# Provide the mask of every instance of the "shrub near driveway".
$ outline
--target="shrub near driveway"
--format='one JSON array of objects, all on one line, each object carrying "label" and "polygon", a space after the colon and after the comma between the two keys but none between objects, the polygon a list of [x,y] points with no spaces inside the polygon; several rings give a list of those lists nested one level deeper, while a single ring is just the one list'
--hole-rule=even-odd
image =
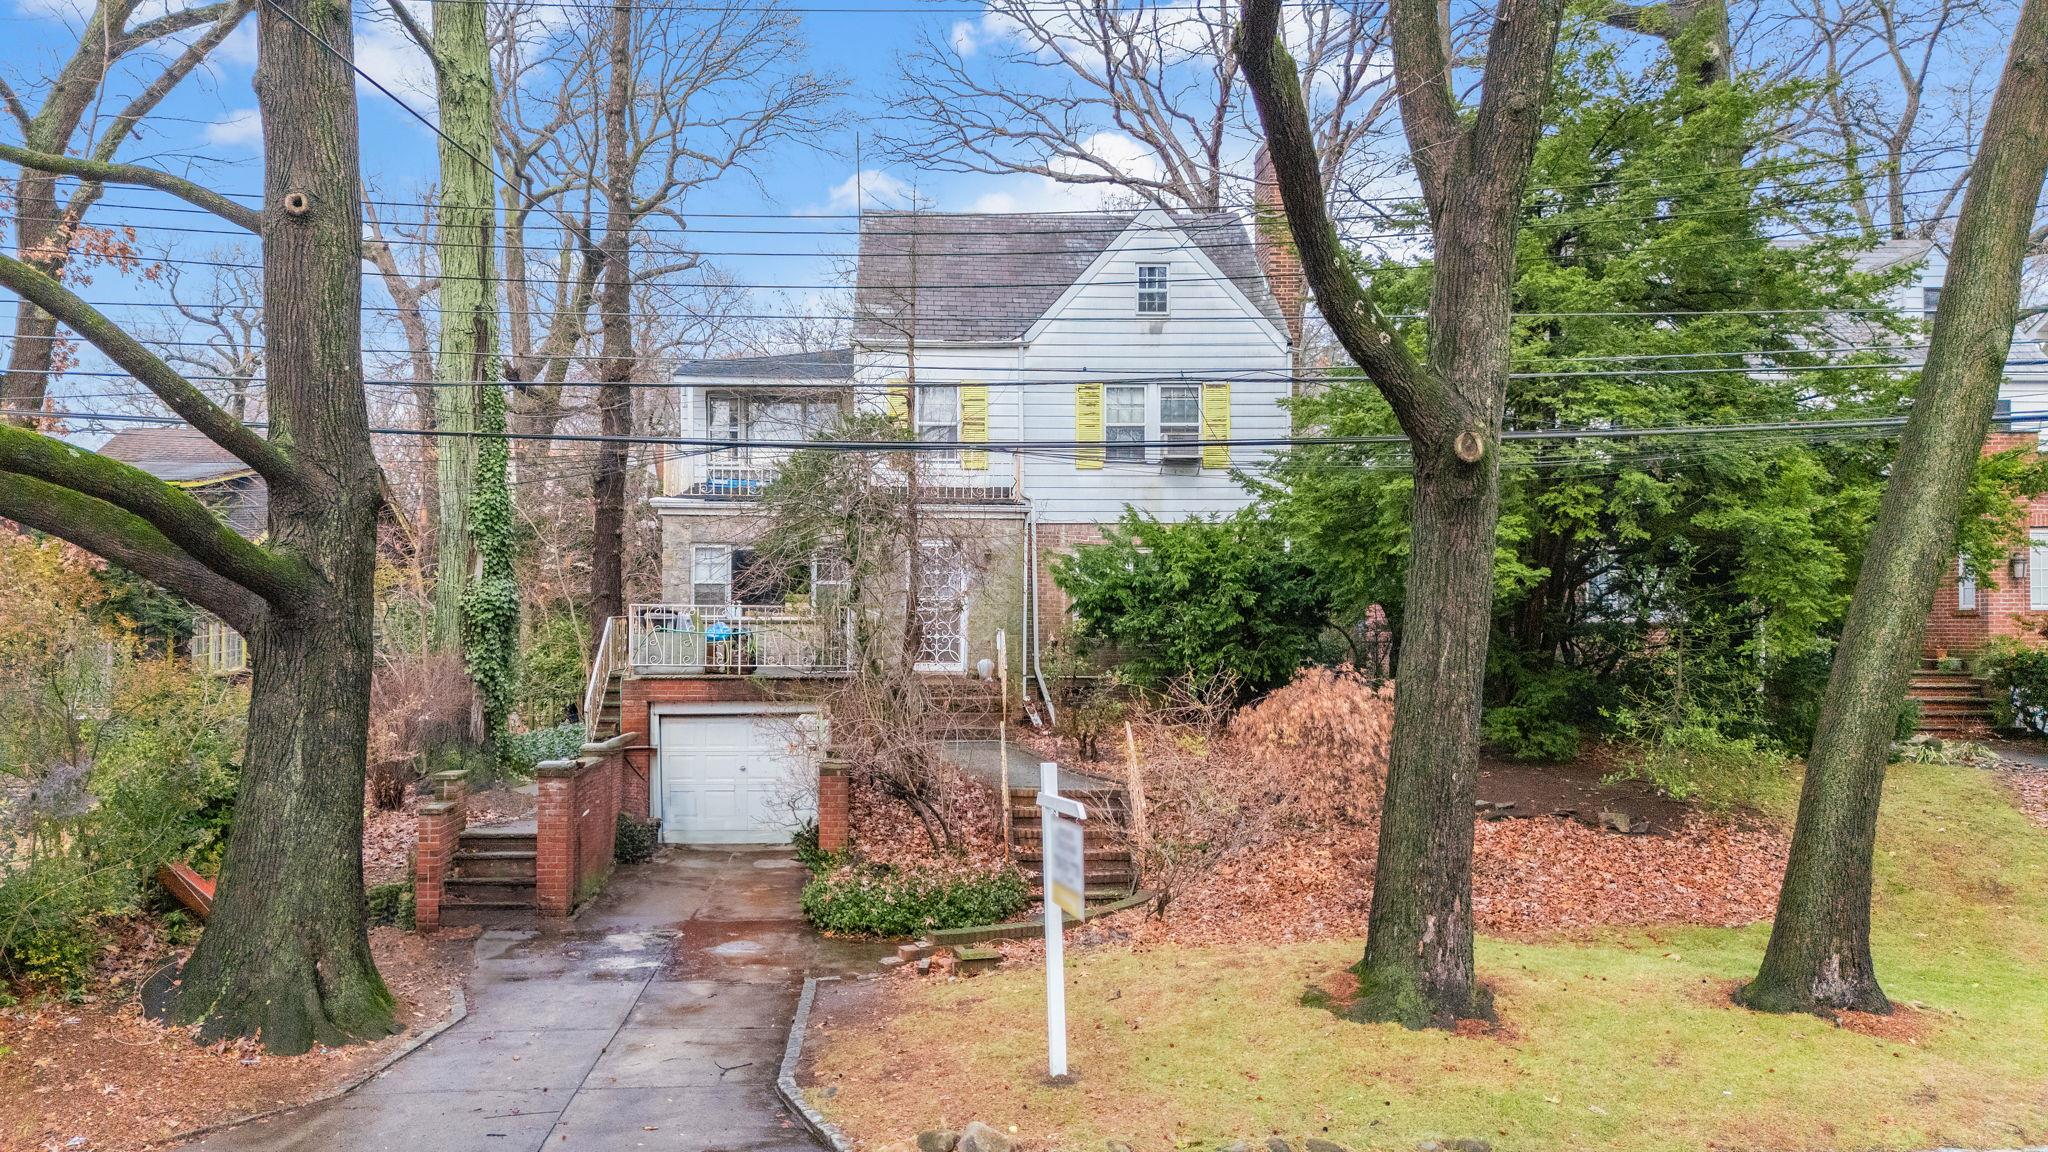
[{"label": "shrub near driveway", "polygon": [[2048,837],[2027,823],[1987,776],[1954,766],[1897,765],[1888,786],[1878,860],[1876,938],[1879,972],[1900,1013],[1837,1024],[1815,1017],[1750,1014],[1728,1000],[1735,982],[1753,974],[1766,928],[1609,931],[1582,940],[1480,941],[1480,975],[1494,987],[1504,1026],[1495,1034],[1467,1035],[1353,1024],[1308,1003],[1359,955],[1355,940],[1256,948],[1111,947],[1070,950],[1068,1006],[1075,1088],[1043,1084],[1042,976],[1031,967],[997,971],[967,984],[895,981],[832,993],[859,996],[860,1029],[831,1028],[834,1001],[827,999],[812,1083],[837,1089],[813,1098],[847,1133],[874,1147],[969,1117],[1018,1129],[1033,1147],[1086,1148],[1121,1139],[1139,1150],[1319,1135],[1354,1148],[1412,1149],[1418,1142],[1474,1137],[1520,1152],[1590,1149],[1916,1149],[1948,1145],[2005,1147],[2048,1143],[2048,1022]]},{"label": "shrub near driveway", "polygon": [[1023,910],[1031,896],[1023,876],[1014,869],[953,870],[937,867],[899,869],[857,864],[837,868],[813,879],[801,893],[801,907],[807,919],[821,931],[839,935],[883,937],[906,937],[933,930],[997,923]]}]

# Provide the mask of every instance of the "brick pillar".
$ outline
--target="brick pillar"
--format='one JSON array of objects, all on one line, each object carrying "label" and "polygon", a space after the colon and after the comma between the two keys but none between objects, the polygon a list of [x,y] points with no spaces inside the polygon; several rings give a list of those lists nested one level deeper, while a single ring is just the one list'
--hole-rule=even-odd
[{"label": "brick pillar", "polygon": [[819,847],[826,851],[843,851],[850,843],[848,782],[847,767],[843,761],[827,758],[820,764],[818,783],[818,815]]},{"label": "brick pillar", "polygon": [[463,811],[459,801],[437,800],[421,804],[417,812],[418,834],[414,865],[414,889],[416,929],[423,932],[436,930],[440,923],[444,885],[462,829]]},{"label": "brick pillar", "polygon": [[579,765],[576,761],[548,761],[537,766],[536,852],[536,907],[541,916],[567,916],[573,909],[577,852],[577,815],[576,776]]}]

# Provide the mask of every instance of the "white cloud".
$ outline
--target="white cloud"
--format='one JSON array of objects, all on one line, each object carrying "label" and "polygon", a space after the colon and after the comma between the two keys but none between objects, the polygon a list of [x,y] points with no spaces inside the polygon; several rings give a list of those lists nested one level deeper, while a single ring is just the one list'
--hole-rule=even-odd
[{"label": "white cloud", "polygon": [[909,208],[915,191],[908,183],[882,170],[862,169],[829,189],[824,204],[807,210],[813,214],[844,213],[865,209]]},{"label": "white cloud", "polygon": [[262,140],[262,127],[258,111],[252,107],[230,111],[220,119],[206,125],[203,131],[203,137],[207,144],[229,147],[254,147],[260,145]]},{"label": "white cloud", "polygon": [[971,21],[962,20],[954,23],[951,27],[948,38],[953,49],[961,58],[972,57],[978,52],[980,45],[980,35],[977,25]]},{"label": "white cloud", "polygon": [[[354,61],[360,70],[403,99],[416,110],[431,117],[435,115],[435,79],[431,63],[416,43],[390,20],[360,21],[356,23]],[[410,3],[423,24],[431,17],[419,11],[426,5]],[[357,87],[368,89],[368,85],[359,79]]]}]

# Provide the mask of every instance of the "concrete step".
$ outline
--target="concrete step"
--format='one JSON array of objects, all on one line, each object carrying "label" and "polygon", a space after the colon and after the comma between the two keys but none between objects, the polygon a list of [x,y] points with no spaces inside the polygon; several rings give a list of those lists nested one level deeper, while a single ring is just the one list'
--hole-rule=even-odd
[{"label": "concrete step", "polygon": [[514,879],[531,882],[536,874],[537,853],[533,851],[459,851],[453,856],[453,873],[456,877]]},{"label": "concrete step", "polygon": [[443,905],[481,908],[532,908],[536,901],[534,880],[509,878],[452,876],[445,879]]},{"label": "concrete step", "polygon": [[537,852],[537,834],[530,830],[504,831],[487,828],[464,830],[458,842],[458,852],[522,852],[530,854]]}]

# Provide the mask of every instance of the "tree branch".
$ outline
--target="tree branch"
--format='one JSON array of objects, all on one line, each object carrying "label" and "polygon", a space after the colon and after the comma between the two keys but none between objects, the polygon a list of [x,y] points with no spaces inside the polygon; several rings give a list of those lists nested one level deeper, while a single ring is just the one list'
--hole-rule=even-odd
[{"label": "tree branch", "polygon": [[1415,361],[1389,319],[1378,308],[1369,289],[1348,264],[1348,257],[1329,218],[1311,125],[1296,66],[1279,37],[1280,0],[1245,0],[1236,51],[1248,86],[1254,94],[1287,220],[1257,220],[1258,228],[1290,227],[1308,284],[1331,328],[1347,352],[1386,397],[1406,431],[1418,440],[1433,441],[1449,431],[1451,418],[1445,410],[1434,377]]},{"label": "tree branch", "polygon": [[12,86],[7,83],[4,79],[0,79],[0,101],[3,101],[9,113],[14,117],[25,135],[33,130],[34,118]]},{"label": "tree branch", "polygon": [[156,394],[175,413],[261,474],[274,490],[298,484],[298,468],[285,451],[228,414],[131,335],[46,274],[17,259],[0,254],[0,283],[63,322]]},{"label": "tree branch", "polygon": [[161,171],[137,165],[71,157],[36,151],[10,144],[0,144],[0,158],[27,168],[73,176],[100,182],[146,187],[173,195],[222,218],[259,236],[264,232],[260,211],[233,201],[186,179]]},{"label": "tree branch", "polygon": [[433,66],[438,77],[443,71],[442,59],[435,48],[432,34],[417,22],[405,6],[404,0],[387,0],[387,4],[405,32],[426,55]]},{"label": "tree branch", "polygon": [[315,587],[310,570],[241,536],[192,495],[137,468],[50,437],[9,424],[0,424],[0,473],[12,473],[62,487],[113,506],[144,521],[193,559],[282,609],[295,609]]},{"label": "tree branch", "polygon": [[126,32],[116,43],[112,55],[117,57],[152,41],[216,21],[236,6],[237,0],[225,0],[214,4],[171,12]]},{"label": "tree branch", "polygon": [[0,516],[59,538],[131,570],[206,609],[246,636],[253,630],[264,612],[263,603],[246,589],[195,560],[145,520],[117,506],[29,476],[0,472]]}]

